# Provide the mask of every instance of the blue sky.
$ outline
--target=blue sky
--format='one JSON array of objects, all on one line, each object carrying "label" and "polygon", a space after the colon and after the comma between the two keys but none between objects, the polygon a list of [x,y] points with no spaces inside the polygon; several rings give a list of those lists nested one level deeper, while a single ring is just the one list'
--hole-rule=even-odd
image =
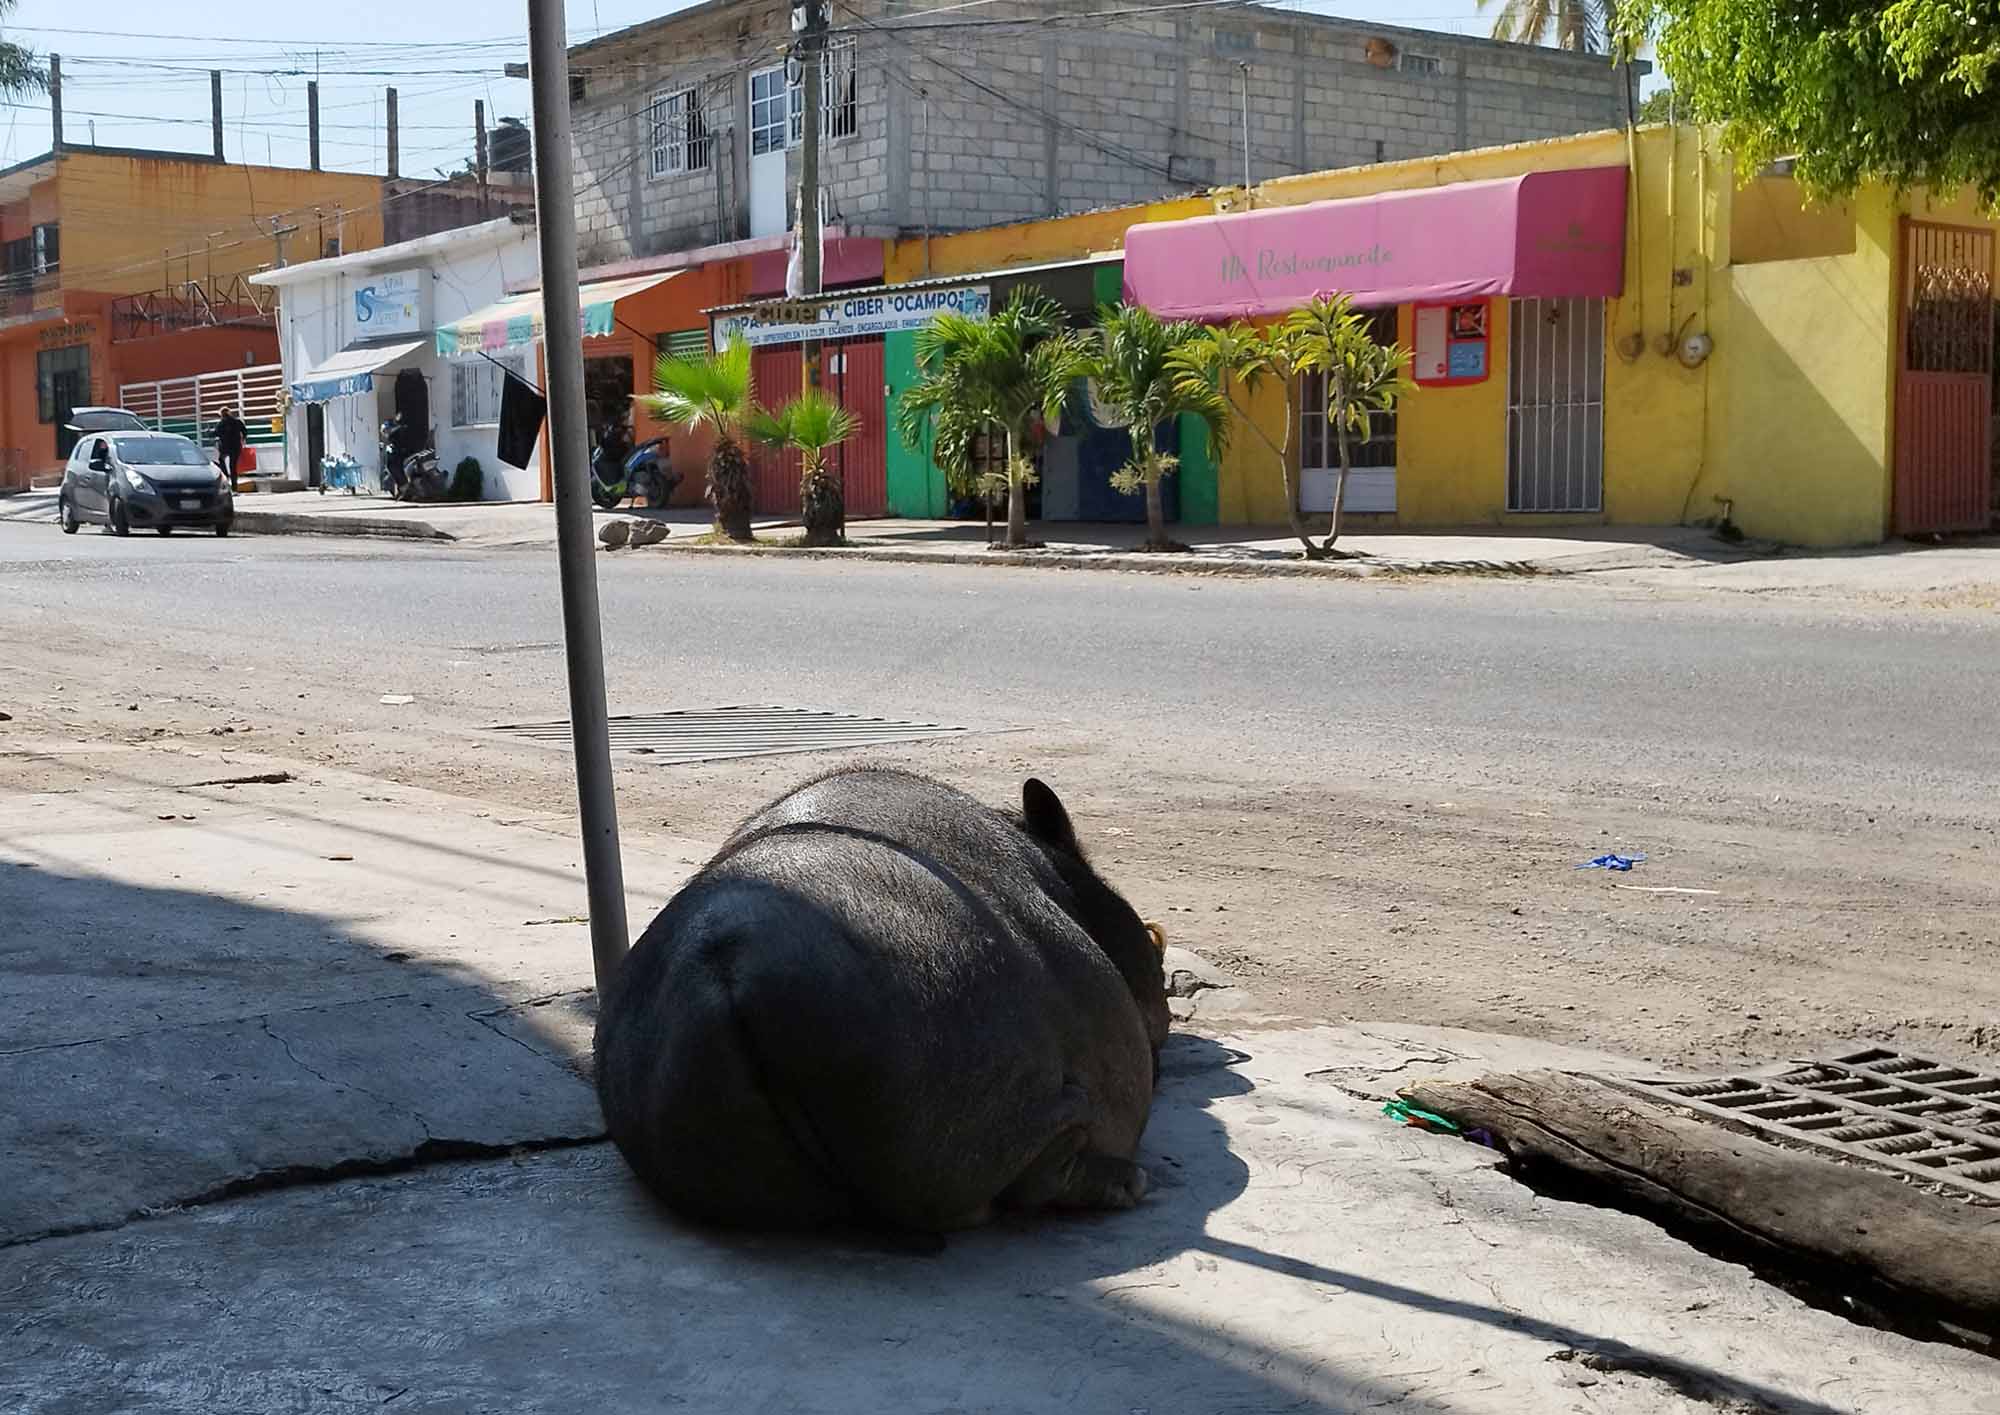
[{"label": "blue sky", "polygon": [[[403,173],[415,177],[458,166],[471,153],[474,100],[486,100],[488,120],[528,113],[527,83],[502,77],[504,63],[525,58],[525,5],[518,0],[498,6],[416,0],[357,0],[313,10],[242,0],[211,0],[199,5],[119,0],[22,0],[4,27],[8,39],[63,56],[67,136],[103,144],[205,152],[209,145],[209,68],[224,68],[225,151],[229,159],[302,166],[306,163],[306,80],[319,73],[324,166],[344,170],[383,171],[382,91],[398,87]],[[1318,0],[1310,9],[1407,25],[1478,34],[1491,26],[1470,0]],[[672,0],[569,0],[569,32],[573,42],[683,7]],[[50,146],[46,99],[10,106],[0,141],[0,166],[36,155]]]}]

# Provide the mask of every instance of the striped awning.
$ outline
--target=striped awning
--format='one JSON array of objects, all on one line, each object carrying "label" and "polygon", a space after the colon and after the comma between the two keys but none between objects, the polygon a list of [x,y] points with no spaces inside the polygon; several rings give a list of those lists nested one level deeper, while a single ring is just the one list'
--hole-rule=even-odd
[{"label": "striped awning", "polygon": [[290,385],[291,399],[300,404],[320,403],[372,390],[374,371],[422,347],[421,340],[380,344],[351,346],[338,352],[305,372]]},{"label": "striped awning", "polygon": [[[443,356],[484,351],[489,353],[534,343],[546,333],[542,293],[537,291],[507,298],[435,329],[436,352]],[[675,277],[680,271],[669,271],[582,284],[579,288],[583,337],[599,337],[611,334],[615,324],[615,307],[619,301],[651,289]]]}]

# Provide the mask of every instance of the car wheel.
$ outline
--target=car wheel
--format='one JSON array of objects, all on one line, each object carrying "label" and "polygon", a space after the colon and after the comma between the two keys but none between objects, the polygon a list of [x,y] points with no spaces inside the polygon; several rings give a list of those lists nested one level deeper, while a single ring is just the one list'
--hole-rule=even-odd
[{"label": "car wheel", "polygon": [[65,494],[59,497],[59,522],[63,533],[72,535],[77,533],[80,524],[72,504]]},{"label": "car wheel", "polygon": [[171,535],[175,528],[171,526],[162,526],[157,528],[157,533],[163,537]]},{"label": "car wheel", "polygon": [[113,499],[110,504],[109,522],[112,534],[122,537],[130,535],[130,524],[126,507],[122,499]]},{"label": "car wheel", "polygon": [[233,522],[233,517],[218,520],[215,526],[215,534],[219,537],[227,537],[231,533]]}]

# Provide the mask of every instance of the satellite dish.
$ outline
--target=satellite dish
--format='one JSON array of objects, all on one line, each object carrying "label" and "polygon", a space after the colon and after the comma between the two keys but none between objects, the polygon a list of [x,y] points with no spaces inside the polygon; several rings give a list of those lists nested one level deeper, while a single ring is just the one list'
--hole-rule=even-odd
[{"label": "satellite dish", "polygon": [[1099,427],[1107,429],[1122,429],[1129,426],[1129,419],[1101,395],[1097,379],[1093,377],[1085,379],[1088,410],[1092,421]]}]

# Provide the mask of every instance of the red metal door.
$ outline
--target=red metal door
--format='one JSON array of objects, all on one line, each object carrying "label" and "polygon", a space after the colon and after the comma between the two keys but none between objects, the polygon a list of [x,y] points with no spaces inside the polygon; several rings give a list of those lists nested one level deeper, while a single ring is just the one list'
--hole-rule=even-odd
[{"label": "red metal door", "polygon": [[[801,466],[798,454],[788,449],[773,448],[752,442],[746,449],[751,469],[754,512],[760,515],[799,516],[801,509],[799,493]],[[797,344],[760,347],[752,354],[752,372],[755,401],[767,408],[778,409],[796,397],[803,386],[802,350]]]},{"label": "red metal door", "polygon": [[854,415],[858,425],[855,434],[831,457],[828,468],[841,477],[847,517],[878,517],[886,514],[886,456],[888,432],[885,413],[884,342],[877,337],[828,345],[822,355],[822,377],[829,393]]},{"label": "red metal door", "polygon": [[1894,484],[1894,529],[1901,534],[1984,530],[1991,518],[1994,339],[1994,232],[1986,230],[1907,220],[1903,221]]}]

